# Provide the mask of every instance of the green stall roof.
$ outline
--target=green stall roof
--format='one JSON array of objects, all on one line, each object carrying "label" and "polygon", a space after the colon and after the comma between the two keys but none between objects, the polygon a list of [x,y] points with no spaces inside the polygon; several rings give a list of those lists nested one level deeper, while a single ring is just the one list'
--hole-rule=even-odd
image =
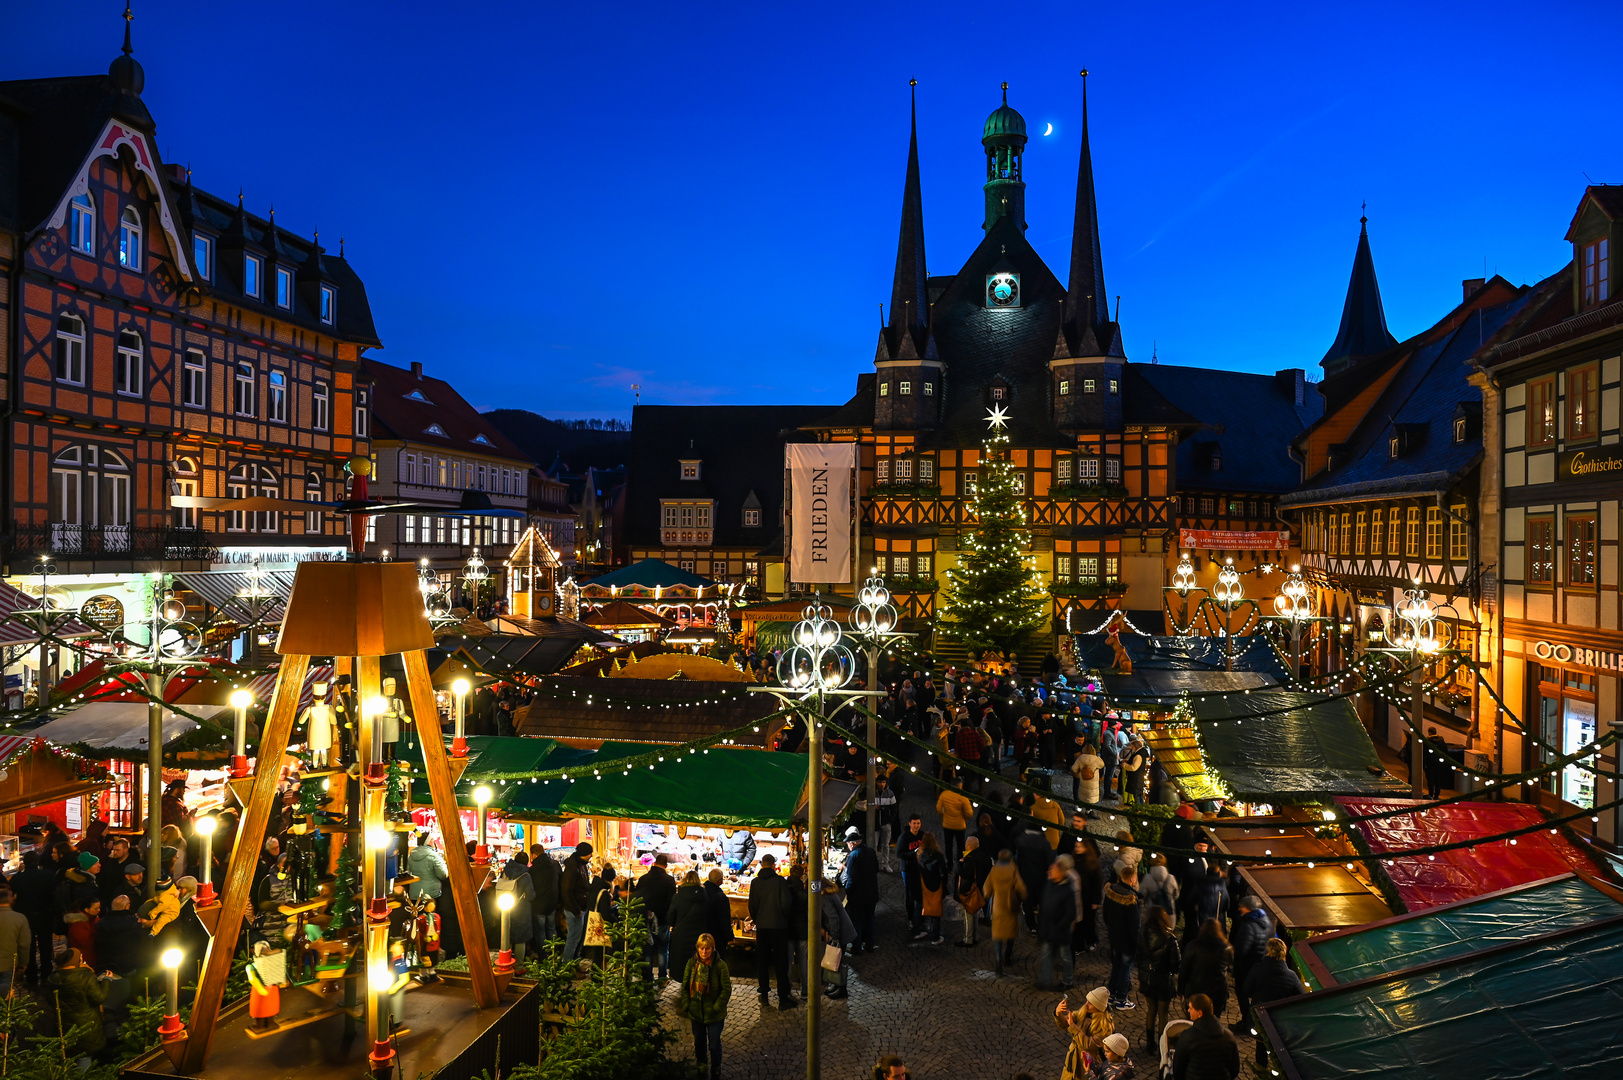
[{"label": "green stall roof", "polygon": [[1298,944],[1297,953],[1313,988],[1339,985],[1461,956],[1623,915],[1623,902],[1583,878],[1568,874],[1418,913],[1317,937]]},{"label": "green stall roof", "polygon": [[[594,751],[575,748],[547,738],[503,736],[469,736],[466,741],[468,746],[467,763],[455,787],[459,806],[474,807],[473,790],[481,784],[489,786],[494,794],[490,807],[506,810],[519,784],[529,785],[524,778],[533,773],[573,767],[593,757]],[[412,802],[427,805],[431,798],[420,747],[414,740],[397,743],[397,758],[410,763],[413,771]]]},{"label": "green stall roof", "polygon": [[[1249,802],[1291,803],[1323,800],[1326,796],[1348,794],[1394,794],[1402,789],[1385,771],[1368,734],[1348,698],[1325,699],[1315,694],[1277,690],[1254,690],[1249,693],[1193,700],[1206,768],[1219,774],[1236,797]],[[1270,714],[1236,721],[1228,718],[1266,712]]]},{"label": "green stall roof", "polygon": [[1610,920],[1523,944],[1476,952],[1459,960],[1309,994],[1258,1008],[1259,1017],[1290,1080],[1408,1080],[1571,1080],[1578,1077],[1610,1078],[1619,1075],[1618,1001],[1623,1000],[1623,924]]}]

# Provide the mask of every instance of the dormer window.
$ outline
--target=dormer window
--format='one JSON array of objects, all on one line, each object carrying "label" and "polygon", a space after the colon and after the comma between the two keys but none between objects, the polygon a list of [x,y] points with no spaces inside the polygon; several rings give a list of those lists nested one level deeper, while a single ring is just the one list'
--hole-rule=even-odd
[{"label": "dormer window", "polygon": [[275,272],[276,280],[276,306],[286,309],[292,309],[292,292],[293,280],[292,273],[288,268],[277,267]]},{"label": "dormer window", "polygon": [[1582,290],[1582,307],[1587,308],[1607,302],[1610,296],[1609,279],[1609,239],[1604,237],[1582,246],[1580,254]]},{"label": "dormer window", "polygon": [[680,460],[680,475],[682,480],[696,480],[700,479],[700,468],[701,462],[698,460]]},{"label": "dormer window", "polygon": [[481,434],[476,434],[472,440],[476,444],[487,446],[494,446],[491,442],[484,434],[480,433]]},{"label": "dormer window", "polygon": [[262,262],[258,257],[251,255],[244,255],[244,294],[251,298],[258,299],[262,297]]},{"label": "dormer window", "polygon": [[194,268],[199,278],[205,281],[211,281],[213,276],[213,243],[212,239],[201,234],[194,234],[193,241],[193,256]]},{"label": "dormer window", "polygon": [[991,401],[1001,401],[1005,400],[1006,392],[1006,387],[995,385],[990,388]]},{"label": "dormer window", "polygon": [[119,262],[121,266],[137,272],[141,272],[141,254],[142,232],[140,217],[137,210],[132,206],[125,209],[120,220],[119,241]]},{"label": "dormer window", "polygon": [[320,289],[320,320],[323,324],[332,325],[335,321],[336,295],[335,288],[323,284]]},{"label": "dormer window", "polygon": [[755,508],[743,509],[743,525],[746,527],[758,527],[761,523],[761,513],[760,509]]},{"label": "dormer window", "polygon": [[404,396],[406,400],[429,404],[433,404],[431,400],[426,398],[419,390],[414,390]]},{"label": "dormer window", "polygon": [[1453,422],[1453,440],[1457,445],[1466,442],[1467,421],[1464,416],[1457,416]]},{"label": "dormer window", "polygon": [[441,425],[436,423],[428,426],[424,431],[425,434],[441,437],[446,437],[446,433]]},{"label": "dormer window", "polygon": [[1207,461],[1209,470],[1213,472],[1222,471],[1222,453],[1220,444],[1216,443],[1212,443],[1209,447]]},{"label": "dormer window", "polygon": [[1395,435],[1389,438],[1389,458],[1394,459],[1400,457],[1400,441],[1399,437]]}]

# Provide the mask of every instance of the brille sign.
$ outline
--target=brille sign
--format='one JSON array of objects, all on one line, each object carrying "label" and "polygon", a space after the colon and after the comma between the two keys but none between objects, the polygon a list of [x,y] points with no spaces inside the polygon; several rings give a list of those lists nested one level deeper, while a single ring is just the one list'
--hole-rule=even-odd
[{"label": "brille sign", "polygon": [[1602,650],[1540,640],[1533,645],[1533,654],[1540,660],[1610,671],[1623,671],[1623,653],[1609,650]]},{"label": "brille sign", "polygon": [[1557,457],[1556,482],[1578,482],[1598,480],[1623,480],[1623,445],[1617,446],[1593,447],[1562,452]]}]

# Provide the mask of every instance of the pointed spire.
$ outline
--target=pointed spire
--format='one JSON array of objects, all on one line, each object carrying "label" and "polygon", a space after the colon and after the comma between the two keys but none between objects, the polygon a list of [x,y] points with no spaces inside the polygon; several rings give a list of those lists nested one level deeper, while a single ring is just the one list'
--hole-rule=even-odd
[{"label": "pointed spire", "polygon": [[[1107,344],[1115,335],[1105,329],[1110,320],[1105,286],[1091,155],[1086,86],[1088,71],[1084,68],[1080,73],[1083,80],[1083,126],[1078,171],[1070,269],[1064,321],[1071,330],[1072,338],[1080,343],[1084,331],[1092,328],[1094,340]],[[1098,355],[1079,351],[1076,355]]]},{"label": "pointed spire", "polygon": [[131,29],[133,18],[131,4],[127,1],[123,16],[125,23],[123,47],[121,51],[126,56],[133,56],[133,50],[131,36]]},{"label": "pointed spire", "polygon": [[916,119],[916,79],[910,81],[912,92],[910,146],[904,188],[897,256],[891,301],[890,319],[887,335],[891,352],[896,355],[903,349],[902,337],[913,338],[909,346],[916,357],[918,344],[924,339],[929,313],[926,263]]},{"label": "pointed spire", "polygon": [[1384,351],[1398,343],[1387,327],[1367,232],[1367,216],[1360,216],[1361,229],[1337,338],[1320,362],[1327,375],[1334,375],[1354,365],[1361,359]]},{"label": "pointed spire", "polygon": [[134,59],[131,32],[133,15],[128,1],[123,16],[125,21],[124,36],[121,54],[113,60],[108,69],[108,75],[115,89],[123,93],[138,97],[144,88],[144,72],[139,62]]},{"label": "pointed spire", "polygon": [[310,252],[306,259],[301,264],[298,275],[301,280],[316,279],[327,279],[329,275],[323,257],[323,251],[319,242],[319,230],[315,230],[311,243]]}]

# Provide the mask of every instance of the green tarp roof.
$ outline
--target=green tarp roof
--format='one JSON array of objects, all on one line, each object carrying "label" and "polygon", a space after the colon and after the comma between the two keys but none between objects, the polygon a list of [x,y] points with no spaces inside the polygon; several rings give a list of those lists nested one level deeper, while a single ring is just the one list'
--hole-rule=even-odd
[{"label": "green tarp roof", "polygon": [[714,587],[715,582],[661,560],[645,559],[586,582],[588,586],[606,588],[618,588],[636,587],[645,589],[664,588],[683,586],[696,589]]},{"label": "green tarp roof", "polygon": [[1582,879],[1572,875],[1498,893],[1468,902],[1308,941],[1303,956],[1306,972],[1315,988],[1324,984],[1323,973],[1336,983],[1344,984],[1439,961],[1463,957],[1475,952],[1589,924],[1604,919],[1623,916],[1623,905]]},{"label": "green tarp roof", "polygon": [[[805,759],[799,755],[720,747],[685,755],[679,763],[672,754],[651,770],[645,766],[628,773],[612,769],[613,762],[671,748],[656,744],[608,741],[595,750],[572,747],[544,737],[468,737],[468,762],[456,787],[459,805],[473,807],[473,790],[483,782],[493,790],[490,806],[514,818],[563,820],[590,816],[657,820],[699,825],[780,829],[791,825],[801,804],[805,781]],[[426,779],[421,778],[421,749],[402,740],[398,756],[414,767],[413,802],[424,805],[431,801]],[[534,780],[524,774],[569,769],[569,779]],[[602,778],[592,776],[596,766]]]},{"label": "green tarp roof", "polygon": [[[1253,691],[1248,694],[1193,699],[1206,768],[1219,774],[1237,798],[1253,802],[1286,802],[1317,801],[1332,795],[1393,794],[1401,790],[1382,768],[1377,752],[1348,698],[1323,699],[1320,695],[1280,690]],[[1237,722],[1228,718],[1277,709],[1287,710]]]},{"label": "green tarp roof", "polygon": [[1622,1053],[1617,1026],[1619,1003],[1623,998],[1623,925],[1611,924],[1509,949],[1471,955],[1436,969],[1318,992],[1260,1008],[1259,1012],[1286,1072],[1293,1080],[1407,1080],[1564,1080],[1617,1077]]}]

